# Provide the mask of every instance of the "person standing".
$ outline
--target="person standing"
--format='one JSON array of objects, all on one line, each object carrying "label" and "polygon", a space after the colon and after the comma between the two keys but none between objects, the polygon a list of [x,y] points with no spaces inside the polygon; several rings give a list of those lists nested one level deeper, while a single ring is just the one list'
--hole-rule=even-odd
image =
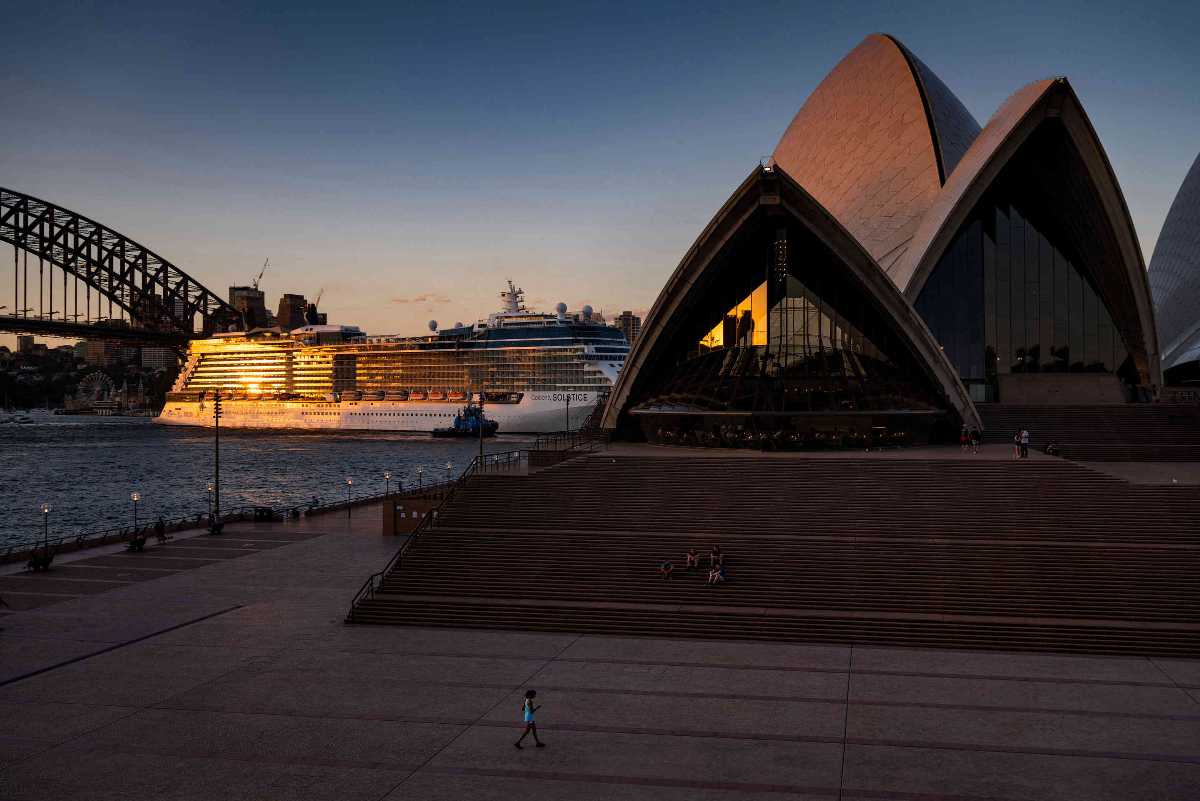
[{"label": "person standing", "polygon": [[521,743],[527,735],[532,734],[537,748],[541,748],[546,746],[538,737],[535,720],[535,714],[541,705],[534,705],[536,690],[531,689],[526,691],[521,708],[525,728],[520,738],[514,744],[517,749],[522,749]]},{"label": "person standing", "polygon": [[1028,449],[1029,449],[1030,437],[1028,430],[1022,429],[1020,436],[1020,454],[1021,458],[1027,458],[1029,454]]}]

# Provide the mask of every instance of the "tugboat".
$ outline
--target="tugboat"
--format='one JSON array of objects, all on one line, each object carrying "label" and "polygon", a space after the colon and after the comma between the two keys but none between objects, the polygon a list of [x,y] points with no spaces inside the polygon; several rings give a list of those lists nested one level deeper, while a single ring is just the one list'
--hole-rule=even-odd
[{"label": "tugboat", "polygon": [[485,438],[494,436],[499,428],[498,423],[485,417],[481,406],[468,403],[456,416],[452,426],[433,429],[432,436],[438,438]]}]

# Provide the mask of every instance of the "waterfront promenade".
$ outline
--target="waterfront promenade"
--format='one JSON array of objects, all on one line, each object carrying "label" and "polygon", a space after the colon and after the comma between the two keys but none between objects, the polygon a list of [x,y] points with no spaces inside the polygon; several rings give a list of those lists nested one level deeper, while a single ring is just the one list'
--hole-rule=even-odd
[{"label": "waterfront promenade", "polygon": [[[44,799],[318,799],[394,801],[401,799],[669,799],[886,799],[912,801],[1183,799],[1200,797],[1200,661],[704,641],[344,625],[350,595],[394,552],[397,542],[378,537],[378,510],[356,510],[351,521],[336,513],[280,524],[231,523],[225,542],[284,539],[288,542],[2,616],[0,628],[0,800]],[[539,726],[548,748],[514,751],[520,695],[527,686],[539,689]]]}]

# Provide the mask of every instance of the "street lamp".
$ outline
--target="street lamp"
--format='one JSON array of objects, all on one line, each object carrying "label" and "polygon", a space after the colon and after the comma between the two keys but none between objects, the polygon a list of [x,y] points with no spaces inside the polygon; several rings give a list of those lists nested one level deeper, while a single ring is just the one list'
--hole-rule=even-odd
[{"label": "street lamp", "polygon": [[208,482],[206,487],[208,499],[208,510],[210,519],[212,518],[213,512],[213,495],[215,490],[215,486],[213,482]]},{"label": "street lamp", "polygon": [[47,503],[43,503],[41,506],[41,511],[43,515],[43,547],[44,551],[48,552],[48,515],[51,510],[51,506]]},{"label": "street lamp", "polygon": [[424,470],[423,466],[418,466],[416,470],[418,477],[419,490],[423,487],[423,476]]},{"label": "street lamp", "polygon": [[138,504],[141,499],[140,493],[135,491],[136,492],[131,493],[131,498],[133,506],[133,527],[135,536],[138,528]]},{"label": "street lamp", "polygon": [[445,466],[446,474],[446,480],[448,484],[451,479],[452,464],[448,461]]},{"label": "street lamp", "polygon": [[347,494],[347,517],[349,518],[351,515],[351,509],[350,505],[351,501],[351,495],[353,482],[353,478],[346,478]]},{"label": "street lamp", "polygon": [[383,475],[385,479],[385,497],[390,494],[390,481],[393,474],[389,471],[385,471]]}]

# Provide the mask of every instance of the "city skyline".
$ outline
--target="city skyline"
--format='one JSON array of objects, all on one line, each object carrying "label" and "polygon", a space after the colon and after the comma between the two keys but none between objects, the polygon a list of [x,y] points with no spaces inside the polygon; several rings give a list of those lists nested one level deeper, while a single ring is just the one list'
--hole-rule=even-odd
[{"label": "city skyline", "polygon": [[[1172,198],[1196,154],[1200,106],[1190,85],[1200,61],[1187,39],[1198,12],[1166,3],[1130,10],[1112,3],[1006,6],[929,5],[919,15],[867,2],[851,20],[826,7],[760,6],[731,13],[661,5],[648,9],[526,7],[521,11],[413,6],[401,13],[374,6],[169,9],[131,6],[97,15],[86,6],[34,8],[16,21],[4,80],[15,113],[0,155],[0,183],[96,218],[170,258],[218,294],[251,281],[267,257],[273,264],[261,282],[271,305],[282,293],[323,294],[330,321],[360,325],[372,333],[420,334],[428,321],[473,321],[496,309],[504,279],[513,278],[538,308],[589,303],[612,318],[626,308],[642,314],[728,190],[771,150],[806,96],[848,50],[873,30],[893,33],[940,75],[982,125],[1015,87],[1046,75],[1067,74],[1082,97],[1125,192],[1147,262]],[[77,45],[53,60],[38,59],[35,45],[52,31]]]}]

